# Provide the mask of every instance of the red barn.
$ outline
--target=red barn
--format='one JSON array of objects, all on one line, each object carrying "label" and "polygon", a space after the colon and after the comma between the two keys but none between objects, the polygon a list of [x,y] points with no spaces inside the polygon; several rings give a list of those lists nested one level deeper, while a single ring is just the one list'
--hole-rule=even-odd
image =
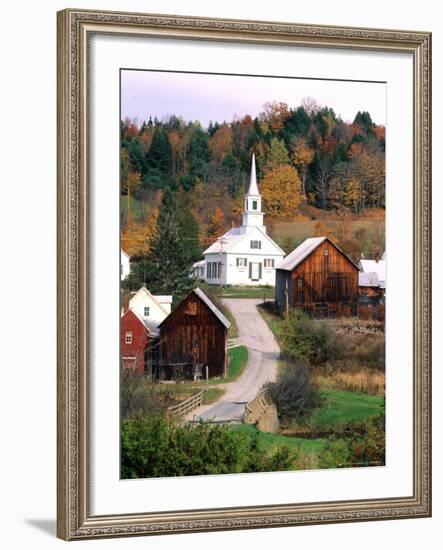
[{"label": "red barn", "polygon": [[130,369],[137,374],[146,374],[148,365],[148,350],[150,342],[158,335],[152,333],[142,319],[132,310],[127,310],[125,314],[121,317],[121,345],[120,350],[122,361],[122,365],[124,369]]}]

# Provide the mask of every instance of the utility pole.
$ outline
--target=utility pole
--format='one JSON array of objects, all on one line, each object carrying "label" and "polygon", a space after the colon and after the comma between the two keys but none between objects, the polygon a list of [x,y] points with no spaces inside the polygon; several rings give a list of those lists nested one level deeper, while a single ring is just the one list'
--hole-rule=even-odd
[{"label": "utility pole", "polygon": [[285,305],[286,319],[289,319],[289,304],[288,285],[288,281],[286,278],[285,285]]}]

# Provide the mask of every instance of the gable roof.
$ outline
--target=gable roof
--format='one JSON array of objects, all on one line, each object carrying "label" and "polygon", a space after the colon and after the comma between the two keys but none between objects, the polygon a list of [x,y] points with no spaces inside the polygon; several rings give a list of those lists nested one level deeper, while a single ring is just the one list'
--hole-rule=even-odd
[{"label": "gable roof", "polygon": [[[246,231],[244,226],[231,228],[229,231],[219,238],[203,252],[203,255],[229,252],[238,244],[255,230],[259,231],[263,237],[269,241],[283,256],[285,252],[273,241],[274,240],[258,226],[249,231]],[[221,240],[223,240],[223,245],[222,247]]]},{"label": "gable roof", "polygon": [[359,266],[362,272],[367,273],[376,273],[380,282],[386,282],[386,261],[382,260],[376,261],[377,260],[360,259]]},{"label": "gable roof", "polygon": [[[196,287],[183,299],[181,303],[189,297],[193,293],[207,305],[207,306],[221,322],[228,330],[230,326],[230,322],[227,319],[215,305],[202,290],[198,287]],[[173,315],[176,310],[174,310],[157,326],[161,327],[169,318],[169,317]]]},{"label": "gable roof", "polygon": [[137,313],[137,312],[131,309],[129,309],[121,316],[121,321],[129,314],[133,315],[146,330],[151,334],[152,330],[148,325]]},{"label": "gable roof", "polygon": [[305,240],[286,257],[276,268],[279,269],[291,271],[306,259],[319,246],[324,242],[327,241],[346,257],[351,264],[358,270],[358,267],[340,248],[327,237],[312,237]]},{"label": "gable roof", "polygon": [[376,272],[359,272],[359,286],[368,287],[379,287],[380,283],[378,276]]},{"label": "gable roof", "polygon": [[121,249],[121,254],[126,256],[129,259],[131,259],[130,255],[122,248]]},{"label": "gable roof", "polygon": [[169,312],[164,309],[163,303],[172,303],[172,296],[156,296],[152,295],[148,289],[143,285],[131,298],[128,306],[131,310],[131,302],[135,299],[140,295],[143,294],[147,297],[151,299],[167,316]]}]

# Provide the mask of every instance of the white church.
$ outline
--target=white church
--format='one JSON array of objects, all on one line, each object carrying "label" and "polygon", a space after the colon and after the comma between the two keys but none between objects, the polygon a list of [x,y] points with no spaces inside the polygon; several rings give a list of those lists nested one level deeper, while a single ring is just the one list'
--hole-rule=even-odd
[{"label": "white church", "polygon": [[251,168],[250,185],[244,201],[243,224],[239,227],[233,227],[203,252],[204,260],[195,264],[197,276],[209,284],[220,285],[266,285],[275,286],[276,268],[284,256],[284,252],[267,234],[266,228],[263,223],[262,201],[257,184],[256,175],[255,156],[253,155]]}]

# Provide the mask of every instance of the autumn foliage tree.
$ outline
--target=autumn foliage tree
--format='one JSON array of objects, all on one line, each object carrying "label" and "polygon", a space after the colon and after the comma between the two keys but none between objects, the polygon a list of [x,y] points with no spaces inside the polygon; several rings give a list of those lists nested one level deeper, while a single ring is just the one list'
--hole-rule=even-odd
[{"label": "autumn foliage tree", "polygon": [[261,189],[265,210],[270,217],[280,221],[285,221],[293,219],[302,200],[301,180],[296,170],[290,166],[285,164],[267,171],[262,181]]}]

